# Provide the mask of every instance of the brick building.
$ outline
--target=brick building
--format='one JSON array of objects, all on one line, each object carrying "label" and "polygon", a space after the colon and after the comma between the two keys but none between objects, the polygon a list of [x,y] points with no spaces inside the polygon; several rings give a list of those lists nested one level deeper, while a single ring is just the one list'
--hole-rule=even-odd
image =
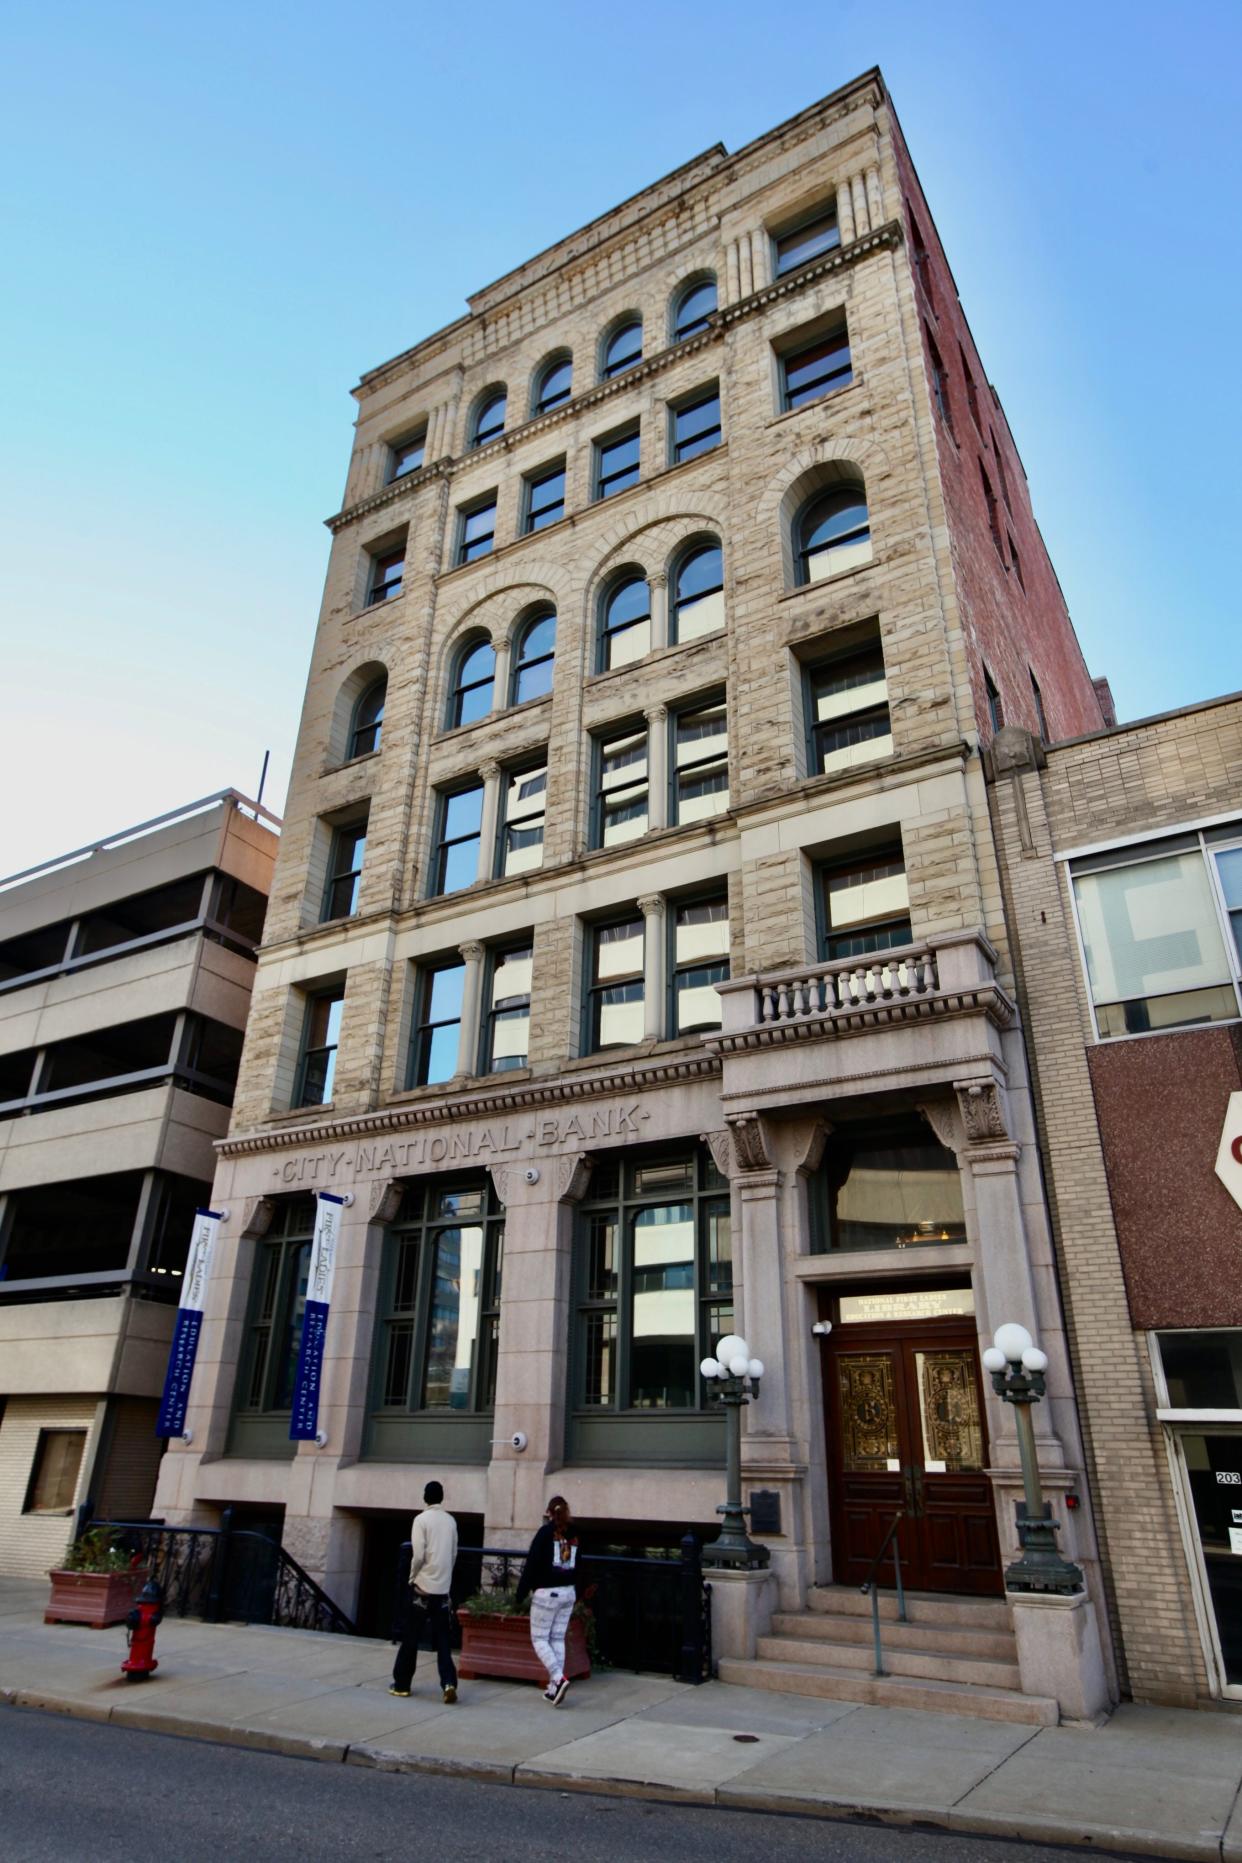
[{"label": "brick building", "polygon": [[0,1572],[39,1576],[62,1555],[76,1516],[87,1509],[115,1518],[145,1518],[151,1508],[162,1445],[154,1430],[194,1210],[208,1200],[215,1163],[213,1142],[226,1133],[277,837],[242,797],[227,791],[0,884]]},{"label": "brick building", "polygon": [[1021,729],[1005,729],[991,748],[992,797],[1048,1171],[1057,1255],[1117,1645],[1132,1692],[1151,1698],[1242,1697],[1242,1157],[1232,1141],[1242,1140],[1242,700],[1235,696],[1046,748]]},{"label": "brick building", "polygon": [[[1033,519],[1022,465],[972,338],[882,80],[873,71],[733,155],[715,147],[476,294],[464,317],[362,378],[354,448],[333,544],[237,1098],[214,1195],[229,1210],[191,1405],[192,1439],[164,1459],[159,1512],[208,1520],[229,1503],[278,1522],[291,1551],[368,1624],[426,1472],[439,1471],[469,1544],[522,1542],[555,1481],[596,1539],[657,1547],[713,1520],[721,1492],[722,1425],[696,1369],[716,1335],[737,1324],[769,1367],[743,1446],[748,1487],[764,1491],[780,1605],[796,1614],[817,1585],[859,1577],[899,1503],[909,1581],[986,1610],[997,1646],[961,1683],[1018,1690],[1000,1594],[1018,1484],[1011,1420],[979,1382],[976,1345],[1003,1318],[1025,1319],[1053,1359],[1040,1448],[1066,1547],[1099,1582],[980,754],[1003,717],[1064,738],[1106,723]],[[290,1373],[318,1190],[346,1193],[316,1444],[290,1442]],[[756,1669],[831,1691],[831,1679],[780,1666],[798,1639],[775,1637]],[[921,1651],[912,1673],[941,1676],[954,1657]]]}]

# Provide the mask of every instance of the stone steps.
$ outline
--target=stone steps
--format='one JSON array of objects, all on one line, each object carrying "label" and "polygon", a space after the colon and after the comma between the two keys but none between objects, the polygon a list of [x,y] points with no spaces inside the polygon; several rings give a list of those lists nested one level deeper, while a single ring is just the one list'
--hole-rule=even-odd
[{"label": "stone steps", "polygon": [[[950,1654],[944,1651],[883,1646],[884,1671],[894,1676],[939,1679],[1002,1689],[1020,1689],[1020,1675],[1017,1662]],[[794,1635],[771,1635],[758,1638],[756,1655],[762,1660],[793,1663],[801,1667],[825,1666],[838,1671],[852,1670],[871,1675],[874,1659],[871,1645],[830,1642],[819,1638]]]},{"label": "stone steps", "polygon": [[835,1669],[823,1664],[803,1665],[785,1661],[721,1658],[718,1677],[725,1682],[776,1692],[874,1705],[910,1708],[1028,1725],[1055,1726],[1059,1718],[1056,1701],[1022,1694],[1015,1690],[909,1676],[887,1675],[878,1678],[861,1669]]},{"label": "stone steps", "polygon": [[[883,1650],[911,1649],[1010,1662],[1016,1661],[1016,1643],[1011,1630],[970,1625],[881,1620],[881,1633]],[[793,1636],[864,1647],[870,1656],[873,1642],[871,1617],[840,1612],[776,1613],[773,1617],[771,1631],[776,1636]]]},{"label": "stone steps", "polygon": [[[1010,1631],[1011,1625],[1008,1605],[1002,1598],[982,1598],[941,1593],[906,1592],[907,1615],[910,1623],[927,1624],[938,1623]],[[808,1609],[814,1613],[846,1614],[871,1619],[871,1599],[854,1586],[811,1586],[807,1596]],[[879,1595],[879,1614],[882,1622],[897,1621],[897,1601],[895,1592],[883,1589]]]}]

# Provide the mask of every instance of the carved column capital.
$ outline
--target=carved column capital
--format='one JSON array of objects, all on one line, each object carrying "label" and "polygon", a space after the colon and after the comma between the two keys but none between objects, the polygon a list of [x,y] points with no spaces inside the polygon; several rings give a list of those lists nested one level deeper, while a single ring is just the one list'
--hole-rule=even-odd
[{"label": "carved column capital", "polygon": [[484,760],[478,767],[480,776],[485,780],[489,782],[498,777],[501,769],[499,762],[493,759]]},{"label": "carved column capital", "polygon": [[796,1174],[800,1176],[812,1175],[819,1168],[828,1139],[834,1129],[831,1121],[821,1120],[816,1122],[810,1134],[801,1159],[795,1167]]},{"label": "carved column capital", "polygon": [[668,706],[663,703],[657,703],[646,708],[644,715],[650,725],[657,726],[665,722],[668,716]]},{"label": "carved column capital", "polygon": [[459,953],[466,962],[481,962],[484,956],[484,946],[477,942],[466,942],[458,946]]},{"label": "carved column capital", "polygon": [[729,1132],[725,1130],[702,1133],[699,1140],[708,1147],[718,1172],[728,1180],[734,1173],[733,1151]]},{"label": "carved column capital", "polygon": [[761,1119],[756,1112],[726,1115],[727,1124],[732,1136],[736,1161],[739,1171],[771,1171],[774,1167],[774,1162],[768,1151]]},{"label": "carved column capital", "polygon": [[966,1135],[962,1117],[955,1100],[947,1097],[918,1103],[917,1109],[927,1123],[942,1146],[956,1154],[960,1154],[966,1145]]},{"label": "carved column capital", "polygon": [[641,896],[636,902],[644,917],[662,916],[666,908],[666,903],[663,895],[659,894]]},{"label": "carved column capital", "polygon": [[242,1239],[259,1240],[266,1234],[275,1214],[276,1206],[274,1200],[261,1196],[246,1198],[242,1208],[242,1219],[239,1233]]},{"label": "carved column capital", "polygon": [[1001,1090],[995,1081],[988,1080],[953,1082],[967,1142],[974,1144],[1010,1139]]},{"label": "carved column capital", "polygon": [[369,1188],[367,1223],[387,1224],[396,1219],[402,1198],[404,1187],[399,1181],[380,1178],[374,1181]]}]

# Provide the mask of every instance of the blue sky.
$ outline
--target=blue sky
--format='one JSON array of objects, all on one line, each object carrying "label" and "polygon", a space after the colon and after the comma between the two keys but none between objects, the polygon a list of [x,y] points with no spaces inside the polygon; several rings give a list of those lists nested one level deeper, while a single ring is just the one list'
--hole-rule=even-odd
[{"label": "blue sky", "polygon": [[884,69],[990,375],[1006,405],[1044,532],[1093,670],[1110,674],[1121,717],[1135,717],[1242,687],[1242,631],[1236,615],[1239,239],[1242,6],[1156,5],[834,4],[600,7],[269,4],[181,7],[18,0],[8,16],[0,108],[7,285],[0,295],[0,350],[6,361],[0,440],[0,641],[7,706],[0,738],[0,875],[229,784],[253,792],[265,748],[273,752],[267,799],[282,801],[329,546],[321,521],[341,500],[357,376],[461,312],[466,294],[718,140],[734,149],[876,62]]}]

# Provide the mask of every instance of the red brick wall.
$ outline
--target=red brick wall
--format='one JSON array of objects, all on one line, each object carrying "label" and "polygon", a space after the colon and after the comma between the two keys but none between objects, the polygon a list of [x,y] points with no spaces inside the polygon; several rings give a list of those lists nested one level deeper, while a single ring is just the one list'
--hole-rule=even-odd
[{"label": "red brick wall", "polygon": [[1130,1309],[1137,1328],[1242,1326],[1242,1211],[1216,1175],[1215,1167],[1229,1095],[1242,1089],[1242,1028],[1221,1026],[1090,1047],[1087,1056]]},{"label": "red brick wall", "polygon": [[[906,211],[908,260],[912,269],[930,394],[932,371],[929,336],[938,349],[947,381],[951,428],[931,401],[960,609],[967,647],[978,728],[984,744],[993,735],[984,683],[984,662],[1001,696],[1005,721],[1040,733],[1030,674],[1038,679],[1051,741],[1091,733],[1106,723],[1031,506],[1026,478],[1004,415],[977,354],[945,255],[908,153],[894,125],[894,142]],[[996,500],[1000,549],[994,544],[980,472],[982,464]],[[973,378],[978,421],[973,416],[965,369]]]}]

